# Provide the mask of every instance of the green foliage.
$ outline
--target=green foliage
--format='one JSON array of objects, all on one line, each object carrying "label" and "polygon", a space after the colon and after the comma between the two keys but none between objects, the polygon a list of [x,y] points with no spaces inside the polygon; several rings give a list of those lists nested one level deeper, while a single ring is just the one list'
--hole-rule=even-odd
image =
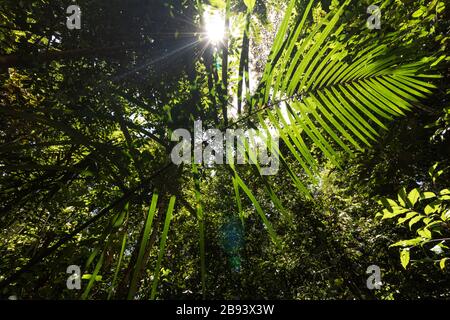
[{"label": "green foliage", "polygon": [[[82,29],[78,33],[64,27],[66,2],[4,0],[0,12],[0,82],[0,297],[14,294],[25,299],[182,299],[278,298],[283,299],[399,299],[449,297],[448,276],[440,270],[449,267],[445,237],[448,233],[448,186],[440,184],[449,177],[444,169],[448,162],[448,24],[446,3],[439,1],[378,1],[382,11],[382,30],[366,29],[368,1],[186,1],[80,1],[83,10]],[[260,166],[175,166],[170,162],[171,133],[178,128],[192,129],[194,119],[202,119],[204,127],[277,129],[281,139],[280,146],[271,146],[271,152],[280,156],[280,171],[276,176],[261,176]],[[218,47],[204,39],[203,11],[217,10],[229,19],[225,26],[228,36]],[[374,293],[365,287],[367,263],[381,265],[384,287]],[[65,268],[73,264],[82,266],[83,292],[67,290]],[[386,197],[382,221],[375,219],[377,197]],[[396,239],[407,239],[393,245],[401,248],[400,259],[388,248]],[[399,224],[388,224],[385,220],[396,218]],[[255,153],[246,145],[246,157]],[[428,169],[439,160],[443,165]]]},{"label": "green foliage", "polygon": [[[379,202],[386,208],[383,212],[378,214],[383,219],[389,219],[398,218],[398,224],[408,225],[409,229],[415,231],[417,237],[406,240],[401,240],[391,245],[391,247],[403,247],[400,253],[400,258],[402,266],[406,269],[410,261],[410,252],[413,248],[428,250],[434,253],[435,258],[435,263],[439,263],[441,269],[445,269],[445,262],[450,257],[445,257],[449,249],[446,243],[450,240],[448,231],[450,226],[450,191],[448,188],[441,190],[437,193],[426,191],[422,191],[418,188],[413,189],[408,193],[404,187],[398,194],[398,201],[390,199],[384,199]],[[444,173],[444,170],[439,170],[439,164],[437,163],[428,170],[434,184],[437,178]]]}]

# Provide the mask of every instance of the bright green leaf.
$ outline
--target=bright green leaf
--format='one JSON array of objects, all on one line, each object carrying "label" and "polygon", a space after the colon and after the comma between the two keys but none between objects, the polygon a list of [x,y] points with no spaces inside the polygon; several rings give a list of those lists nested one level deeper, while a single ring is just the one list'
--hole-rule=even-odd
[{"label": "bright green leaf", "polygon": [[400,254],[400,257],[401,263],[404,269],[406,269],[410,261],[410,254],[409,249],[403,249]]}]

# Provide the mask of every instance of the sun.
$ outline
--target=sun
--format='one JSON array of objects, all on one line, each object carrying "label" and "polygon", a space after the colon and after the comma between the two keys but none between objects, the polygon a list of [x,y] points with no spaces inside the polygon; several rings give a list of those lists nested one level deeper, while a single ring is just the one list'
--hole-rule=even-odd
[{"label": "sun", "polygon": [[211,44],[217,44],[223,41],[225,36],[225,23],[223,15],[216,11],[205,11],[204,17],[204,21],[205,25],[204,27],[206,36]]}]

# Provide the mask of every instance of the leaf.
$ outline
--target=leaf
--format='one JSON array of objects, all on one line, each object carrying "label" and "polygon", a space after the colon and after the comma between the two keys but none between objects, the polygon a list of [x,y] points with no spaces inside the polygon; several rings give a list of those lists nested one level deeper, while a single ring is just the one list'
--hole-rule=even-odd
[{"label": "leaf", "polygon": [[176,198],[175,196],[172,196],[170,200],[166,215],[163,231],[161,238],[160,245],[156,267],[155,269],[153,282],[152,286],[150,299],[153,300],[156,298],[157,288],[160,275],[161,265],[165,250],[166,243],[170,224],[172,219],[172,214],[174,209]]},{"label": "leaf", "polygon": [[[256,155],[253,149],[249,145],[248,141],[244,141],[245,148],[246,154],[249,159],[254,159],[253,162],[255,165],[257,170],[255,170],[257,175],[258,175],[262,181],[263,186],[266,193],[270,198],[275,206],[283,216],[285,218],[292,224],[292,217],[289,216],[289,212],[285,209],[281,203],[280,199],[278,197],[275,193],[271,185],[268,181],[266,176],[261,174],[261,168],[256,159]],[[267,136],[269,136],[271,132],[267,131]],[[250,134],[251,139],[253,139],[252,135]],[[272,148],[272,154],[274,151]]]},{"label": "leaf", "polygon": [[246,5],[249,12],[253,11],[256,1],[257,0],[244,0],[245,5]]},{"label": "leaf", "polygon": [[438,162],[436,163],[431,167],[430,168],[428,172],[431,178],[434,178],[434,173],[437,168],[439,164]]},{"label": "leaf", "polygon": [[400,253],[400,257],[401,263],[404,269],[406,269],[410,261],[410,254],[409,249],[403,249]]},{"label": "leaf", "polygon": [[420,199],[424,200],[429,199],[436,197],[436,194],[432,192],[421,192],[420,195]]},{"label": "leaf", "polygon": [[432,235],[430,230],[426,228],[422,228],[424,229],[419,229],[417,232],[419,235],[425,238],[430,239],[432,238]]},{"label": "leaf", "polygon": [[439,178],[444,172],[444,170],[440,170],[436,172],[433,177],[433,182],[435,183],[438,177]]},{"label": "leaf", "polygon": [[420,198],[420,192],[418,188],[414,188],[408,195],[408,199],[413,207],[415,207],[414,206],[419,198]]},{"label": "leaf", "polygon": [[410,211],[411,210],[400,207],[394,207],[396,208],[391,208],[391,210],[385,209],[383,211],[383,215],[382,220],[389,219],[391,219],[392,218]]},{"label": "leaf", "polygon": [[439,2],[436,7],[436,11],[437,13],[441,13],[445,8],[445,3],[443,2]]},{"label": "leaf", "polygon": [[439,211],[441,210],[441,206],[442,202],[440,199],[438,199],[427,205],[424,209],[424,213],[428,215]]},{"label": "leaf", "polygon": [[409,224],[409,228],[411,229],[413,225],[420,221],[420,220],[424,218],[424,216],[422,215],[418,215],[420,216],[417,216],[410,220]]},{"label": "leaf", "polygon": [[429,205],[427,205],[424,209],[424,213],[428,215],[436,211],[433,206]]},{"label": "leaf", "polygon": [[398,201],[400,205],[404,207],[407,206],[407,199],[406,190],[404,187],[399,191],[398,196]]},{"label": "leaf", "polygon": [[426,13],[427,9],[425,6],[421,6],[418,10],[413,13],[412,16],[413,18],[417,18],[420,17]]},{"label": "leaf", "polygon": [[92,171],[87,169],[83,171],[80,174],[80,176],[87,178],[90,177],[94,177],[95,175],[96,174]]},{"label": "leaf", "polygon": [[398,224],[402,224],[406,221],[412,218],[418,214],[418,212],[408,212],[405,217],[401,218],[398,219]]},{"label": "leaf", "polygon": [[[438,220],[438,221],[429,220],[431,221],[427,224],[427,228],[430,229],[435,226],[437,225],[441,226],[442,225],[442,221]],[[438,229],[437,232],[440,232]]]},{"label": "leaf", "polygon": [[446,261],[449,260],[450,260],[450,258],[444,258],[442,259],[441,259],[439,264],[442,271],[443,270],[444,270],[446,266]]},{"label": "leaf", "polygon": [[399,207],[396,201],[393,200],[388,198],[382,198],[382,199],[378,201],[378,203],[383,205],[385,208],[390,209],[397,207]]}]

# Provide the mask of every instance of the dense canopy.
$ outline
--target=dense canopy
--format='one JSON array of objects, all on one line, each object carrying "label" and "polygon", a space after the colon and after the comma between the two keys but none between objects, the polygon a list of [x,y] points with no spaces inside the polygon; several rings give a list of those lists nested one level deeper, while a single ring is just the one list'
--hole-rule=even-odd
[{"label": "dense canopy", "polygon": [[[104,0],[1,0],[0,11],[0,298],[37,299],[389,299],[450,298],[450,182],[449,28],[448,4],[438,0],[353,1],[277,0]],[[215,129],[226,137],[227,130],[261,132],[276,139],[266,145],[272,160],[279,159],[276,173],[266,174],[262,163],[212,163],[189,152],[185,162],[173,162],[174,149],[181,144],[172,136],[183,128],[206,152],[218,141],[210,133],[195,135],[195,129],[200,120],[204,130]],[[240,151],[248,161],[255,156],[255,145],[245,143]],[[372,270],[380,270],[379,278],[371,278]],[[70,266],[78,267],[81,273],[73,275]]]}]

